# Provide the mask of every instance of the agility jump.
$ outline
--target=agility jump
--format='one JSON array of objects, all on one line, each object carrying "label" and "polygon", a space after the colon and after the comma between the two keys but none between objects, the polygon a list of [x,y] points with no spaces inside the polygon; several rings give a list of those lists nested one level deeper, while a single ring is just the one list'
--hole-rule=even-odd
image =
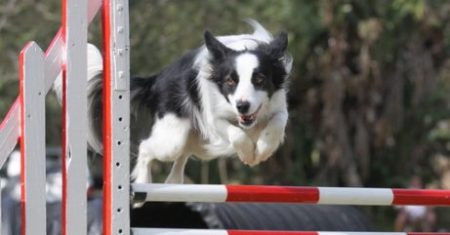
[{"label": "agility jump", "polygon": [[[450,206],[450,190],[421,190],[307,187],[208,185],[166,185],[156,184],[142,185],[129,183],[129,106],[129,63],[128,0],[62,0],[62,26],[45,53],[34,43],[27,44],[22,51],[20,57],[20,94],[14,103],[0,126],[0,163],[3,164],[19,140],[22,157],[21,175],[22,185],[22,234],[46,235],[45,194],[45,96],[57,76],[62,73],[64,78],[63,87],[63,183],[63,204],[62,235],[86,234],[86,177],[86,119],[82,114],[86,114],[85,88],[87,75],[79,71],[86,71],[87,26],[103,4],[104,72],[104,189],[103,230],[105,235],[181,234],[230,234],[234,235],[283,234],[337,234],[332,232],[245,231],[228,230],[183,230],[130,228],[129,207],[131,200],[142,201],[265,202],[288,202],[318,204],[385,205],[429,205]],[[415,235],[420,233],[366,233],[370,234],[408,234]],[[339,232],[339,234],[356,234],[349,232]]]}]

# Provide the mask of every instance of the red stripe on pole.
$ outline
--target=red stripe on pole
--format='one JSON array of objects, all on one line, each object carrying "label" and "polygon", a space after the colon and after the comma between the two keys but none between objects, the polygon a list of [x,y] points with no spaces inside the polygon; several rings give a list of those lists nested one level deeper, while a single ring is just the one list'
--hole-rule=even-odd
[{"label": "red stripe on pole", "polygon": [[[62,119],[62,134],[61,138],[62,138],[61,142],[62,158],[62,195],[61,214],[62,212],[61,221],[61,235],[67,235],[67,169],[66,154],[67,144],[67,140],[66,135],[67,131],[66,128],[67,128],[66,124],[67,120],[66,115],[67,110],[66,99],[66,72],[65,61],[62,69],[61,67],[62,73],[62,113],[61,117]],[[62,21],[60,30],[62,39],[66,46],[66,36],[67,29],[66,31],[67,23],[67,0],[61,0],[62,7],[61,12]],[[63,50],[66,51],[66,49]]]},{"label": "red stripe on pole", "polygon": [[104,196],[103,205],[103,235],[112,235],[112,182],[112,170],[109,163],[112,161],[112,124],[111,115],[112,111],[111,96],[112,91],[111,89],[112,85],[111,78],[111,27],[110,7],[111,3],[110,0],[103,0],[102,18],[103,32],[104,59],[103,72],[104,76],[103,81],[103,154],[103,170],[104,174],[103,187]]},{"label": "red stripe on pole", "polygon": [[54,46],[57,41],[61,38],[63,38],[63,27],[61,27],[53,38],[45,52],[45,56],[47,57],[51,50]]},{"label": "red stripe on pole", "polygon": [[407,235],[450,235],[450,233],[440,232],[434,232],[436,233],[430,232],[408,232]]},{"label": "red stripe on pole", "polygon": [[450,233],[428,233],[424,232],[416,233],[413,232],[409,233],[406,234],[410,235],[450,235]]},{"label": "red stripe on pole", "polygon": [[[353,232],[355,231],[347,232],[325,232],[303,231],[277,231],[257,230],[227,230],[228,235],[266,235],[270,234],[279,235],[310,235],[331,234],[340,234],[338,233],[347,234],[370,234],[371,232]],[[403,234],[412,235],[450,235],[450,233],[443,233],[435,232],[437,233],[427,232],[409,232]],[[388,232],[373,232],[375,234],[391,234]]]},{"label": "red stripe on pole", "polygon": [[266,235],[270,234],[279,235],[317,235],[320,233],[316,232],[308,231],[303,232],[293,231],[268,231],[248,230],[228,230],[227,229],[228,235]]},{"label": "red stripe on pole", "polygon": [[394,196],[393,205],[414,205],[416,204],[421,205],[443,205],[450,206],[450,190],[437,190],[405,189],[392,189]]},{"label": "red stripe on pole", "polygon": [[67,0],[61,0],[61,8],[62,6],[61,13],[62,18],[61,21],[61,34],[63,38],[64,42],[65,42],[66,37],[65,33],[66,34],[67,16]]},{"label": "red stripe on pole", "polygon": [[67,234],[67,214],[66,216],[67,208],[67,170],[66,153],[67,143],[66,132],[67,134],[66,127],[66,119],[67,121],[66,114],[67,110],[66,99],[66,77],[67,79],[66,73],[66,69],[62,67],[62,113],[61,117],[62,121],[61,149],[62,153],[61,159],[62,163],[61,168],[62,166],[62,180],[63,184],[62,191],[62,202],[61,211],[62,215],[61,220],[62,235]]},{"label": "red stripe on pole", "polygon": [[281,186],[255,186],[233,185],[226,185],[228,193],[226,201],[229,202],[245,202],[249,201],[256,202],[265,202],[300,203],[317,203],[319,199],[319,192],[318,188],[314,187],[303,187]]},{"label": "red stripe on pole", "polygon": [[[303,231],[278,231],[256,230],[227,230],[228,234],[229,235],[266,235],[270,234],[279,235],[318,235],[322,234],[333,233],[333,232],[325,232]],[[408,232],[407,235],[450,235],[450,233],[443,233],[435,232],[437,233],[427,232]],[[351,234],[355,234],[362,233],[360,234],[371,233],[369,232],[355,232],[351,231],[353,232],[335,232],[334,233]],[[378,233],[383,235],[383,232]]]}]

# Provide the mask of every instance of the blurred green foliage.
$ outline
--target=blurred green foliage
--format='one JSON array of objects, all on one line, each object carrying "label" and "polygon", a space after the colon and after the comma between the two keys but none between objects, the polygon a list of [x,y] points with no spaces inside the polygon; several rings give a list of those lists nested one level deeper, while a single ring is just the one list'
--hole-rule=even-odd
[{"label": "blurred green foliage", "polygon": [[[393,187],[405,187],[413,175],[419,175],[429,187],[450,188],[446,175],[450,174],[450,2],[443,0],[336,0],[332,1],[286,0],[229,0],[225,1],[207,0],[186,1],[166,0],[138,1],[130,1],[131,74],[146,75],[156,72],[188,50],[202,45],[203,30],[208,29],[217,35],[244,33],[252,30],[242,20],[248,18],[257,19],[272,32],[287,31],[289,35],[289,51],[294,55],[294,70],[291,80],[289,100],[290,118],[285,145],[269,161],[253,168],[248,168],[235,159],[230,159],[205,163],[193,161],[189,164],[188,175],[196,182],[225,183],[229,182],[306,185]],[[34,40],[45,49],[60,24],[58,1],[22,0],[5,0],[0,9],[0,116],[4,115],[17,94],[17,55],[27,40]],[[47,142],[51,145],[58,145],[60,124],[58,107],[53,97],[49,97]],[[380,225],[392,230],[394,210],[390,208],[374,208],[369,210]],[[90,27],[89,40],[101,47],[99,18]],[[167,172],[169,166],[161,165],[154,170],[160,173],[159,179]],[[450,224],[442,211],[438,219],[441,227]]]}]

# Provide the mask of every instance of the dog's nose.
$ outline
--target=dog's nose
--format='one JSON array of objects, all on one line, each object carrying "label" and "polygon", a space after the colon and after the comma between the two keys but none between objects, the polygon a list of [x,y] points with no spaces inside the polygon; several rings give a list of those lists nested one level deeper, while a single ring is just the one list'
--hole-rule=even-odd
[{"label": "dog's nose", "polygon": [[250,107],[250,103],[247,101],[238,101],[236,105],[239,112],[243,114],[247,113]]}]

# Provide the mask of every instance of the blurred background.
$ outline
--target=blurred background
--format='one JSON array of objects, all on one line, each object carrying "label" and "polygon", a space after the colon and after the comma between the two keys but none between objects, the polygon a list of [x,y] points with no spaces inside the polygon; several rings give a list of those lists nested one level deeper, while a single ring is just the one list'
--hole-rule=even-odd
[{"label": "blurred background", "polygon": [[[206,163],[194,160],[188,164],[187,175],[194,183],[229,183],[295,185],[340,186],[450,188],[450,2],[443,0],[336,0],[332,1],[286,0],[229,0],[225,1],[205,0],[186,1],[166,0],[131,0],[130,8],[131,75],[147,75],[156,72],[188,50],[201,45],[204,30],[209,28],[216,36],[250,32],[251,28],[241,20],[253,17],[273,33],[284,31],[289,32],[289,50],[294,58],[289,97],[290,119],[285,143],[276,154],[266,162],[252,168],[246,166],[236,159],[217,160]],[[0,116],[4,116],[18,93],[18,54],[27,41],[34,40],[45,49],[60,26],[60,4],[58,0],[2,0],[0,6]],[[404,208],[378,207],[363,208],[370,216],[379,229],[389,231],[400,229],[405,220]],[[47,111],[47,145],[60,146],[60,110],[53,95],[49,93]],[[427,208],[423,218],[430,230],[443,229],[450,230],[450,212],[448,208]],[[89,40],[101,48],[99,16],[89,29]],[[162,164],[155,167],[154,172],[161,181],[171,166]]]}]

